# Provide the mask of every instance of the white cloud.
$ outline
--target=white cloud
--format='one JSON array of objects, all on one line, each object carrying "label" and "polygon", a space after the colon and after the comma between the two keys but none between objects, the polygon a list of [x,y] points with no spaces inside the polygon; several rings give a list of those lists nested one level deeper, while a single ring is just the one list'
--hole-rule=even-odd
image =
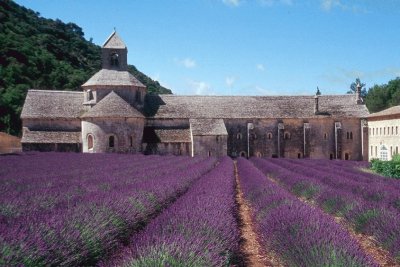
[{"label": "white cloud", "polygon": [[212,92],[212,90],[211,86],[207,83],[203,81],[197,81],[189,80],[188,83],[190,88],[194,94],[199,95],[209,95],[216,94]]},{"label": "white cloud", "polygon": [[278,4],[289,6],[292,6],[293,4],[293,0],[258,0],[259,4],[263,6],[267,6],[270,7],[275,5]]},{"label": "white cloud", "polygon": [[226,77],[225,80],[225,82],[228,88],[231,88],[235,82],[236,80],[236,78],[232,76],[228,77]]},{"label": "white cloud", "polygon": [[222,0],[223,3],[229,6],[236,7],[238,7],[242,2],[242,0]]},{"label": "white cloud", "polygon": [[330,11],[335,8],[338,8],[345,11],[350,11],[356,13],[368,13],[368,11],[366,8],[358,6],[359,5],[351,5],[347,3],[346,4],[342,1],[344,0],[321,0],[321,8],[326,11]]},{"label": "white cloud", "polygon": [[184,68],[188,68],[188,69],[196,67],[197,65],[196,61],[191,58],[187,57],[189,58],[181,59],[175,58],[174,61],[180,65],[186,67]]},{"label": "white cloud", "polygon": [[256,65],[257,70],[262,71],[262,72],[265,71],[265,68],[263,64],[260,63]]}]

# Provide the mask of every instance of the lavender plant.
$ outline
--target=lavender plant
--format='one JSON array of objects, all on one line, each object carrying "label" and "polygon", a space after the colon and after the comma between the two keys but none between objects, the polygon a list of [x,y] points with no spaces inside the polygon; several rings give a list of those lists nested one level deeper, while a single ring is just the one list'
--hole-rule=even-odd
[{"label": "lavender plant", "polygon": [[296,194],[293,184],[306,180],[308,184],[321,188],[319,194],[313,197],[314,202],[327,212],[344,218],[356,231],[373,236],[380,245],[389,251],[393,258],[400,262],[400,226],[398,223],[400,220],[400,191],[397,187],[398,181],[387,179],[379,176],[364,173],[351,167],[350,163],[339,163],[334,161],[322,160],[308,160],[298,161],[282,159],[274,160],[257,159],[255,157],[252,161],[256,166],[266,174],[271,174],[290,191]]},{"label": "lavender plant", "polygon": [[260,235],[263,246],[276,252],[290,266],[378,266],[371,258],[363,252],[357,243],[352,239],[350,235],[335,222],[332,217],[326,215],[319,210],[312,207],[300,201],[282,188],[266,178],[264,174],[253,165],[250,161],[240,158],[238,161],[238,170],[243,191],[246,199],[248,199],[253,209],[257,229]]},{"label": "lavender plant", "polygon": [[185,192],[193,182],[214,167],[216,160],[212,158],[166,157],[154,156],[146,157],[139,155],[97,154],[40,153],[0,158],[1,171],[0,180],[0,262],[0,266],[14,266],[23,265],[30,266],[65,265],[69,266],[92,265],[115,249],[119,243],[125,240],[159,211]]},{"label": "lavender plant", "polygon": [[129,245],[110,261],[103,262],[101,266],[230,266],[239,250],[239,231],[235,216],[235,186],[232,160],[227,157],[222,159],[219,165],[200,179],[180,198],[146,226],[144,230],[133,236]]}]

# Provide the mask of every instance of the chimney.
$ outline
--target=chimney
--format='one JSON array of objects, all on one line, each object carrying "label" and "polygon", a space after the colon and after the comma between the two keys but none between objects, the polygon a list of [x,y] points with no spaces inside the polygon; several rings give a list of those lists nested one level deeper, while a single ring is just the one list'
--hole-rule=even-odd
[{"label": "chimney", "polygon": [[355,96],[356,94],[356,103],[358,104],[362,104],[363,102],[363,101],[361,97],[361,89],[362,87],[360,83],[358,82],[356,86],[356,91]]},{"label": "chimney", "polygon": [[314,113],[316,116],[319,112],[319,95],[315,95],[314,98]]}]

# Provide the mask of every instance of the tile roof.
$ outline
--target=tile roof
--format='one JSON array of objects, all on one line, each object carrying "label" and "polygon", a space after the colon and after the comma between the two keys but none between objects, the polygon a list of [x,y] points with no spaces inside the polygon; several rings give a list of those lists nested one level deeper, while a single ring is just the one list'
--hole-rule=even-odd
[{"label": "tile roof", "polygon": [[117,33],[115,30],[107,39],[104,43],[103,46],[103,48],[110,48],[119,49],[123,49],[127,48],[125,44],[121,38]]},{"label": "tile roof", "polygon": [[58,118],[71,119],[78,118],[85,111],[85,107],[82,104],[84,99],[83,96],[83,92],[62,91],[46,90],[28,90],[28,91],[23,108],[21,114],[21,119],[30,118]]},{"label": "tile roof", "polygon": [[223,119],[189,119],[190,125],[192,130],[192,134],[195,136],[202,135],[226,135],[228,134]]},{"label": "tile roof", "polygon": [[381,117],[395,115],[400,115],[400,105],[398,106],[394,106],[387,109],[383,110],[379,112],[373,113],[368,116],[368,118]]},{"label": "tile roof", "polygon": [[102,69],[95,74],[86,82],[82,86],[82,88],[95,86],[96,87],[105,87],[109,88],[111,86],[125,87],[129,86],[142,87],[146,87],[130,73],[127,71],[123,71],[107,69]]},{"label": "tile roof", "polygon": [[81,143],[81,132],[76,132],[42,131],[31,131],[27,129],[24,129],[22,138],[21,142],[24,143]]},{"label": "tile roof", "polygon": [[190,129],[163,128],[146,127],[144,128],[143,137],[143,143],[190,143],[191,141]]},{"label": "tile roof", "polygon": [[334,117],[366,117],[369,113],[365,105],[357,105],[354,95],[325,95],[319,97],[319,115],[314,115],[314,96],[187,96],[165,95],[148,95],[146,102],[146,112],[150,117],[159,118],[247,118],[309,118],[329,116]]},{"label": "tile roof", "polygon": [[83,118],[112,118],[119,117],[126,118],[131,117],[140,118],[144,118],[143,114],[142,114],[119,96],[113,91],[112,91],[101,100],[87,112],[80,117]]}]

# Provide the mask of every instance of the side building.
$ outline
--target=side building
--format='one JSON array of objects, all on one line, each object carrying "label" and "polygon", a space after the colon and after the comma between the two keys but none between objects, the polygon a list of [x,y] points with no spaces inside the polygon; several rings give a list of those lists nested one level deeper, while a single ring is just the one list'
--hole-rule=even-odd
[{"label": "side building", "polygon": [[376,158],[382,160],[391,160],[395,154],[399,154],[400,142],[400,106],[395,106],[379,112],[373,113],[368,116],[369,145],[369,160]]},{"label": "side building", "polygon": [[148,94],[145,86],[127,71],[127,47],[117,33],[113,32],[102,47],[102,69],[82,85],[82,92],[29,90],[22,111],[23,133],[22,142],[23,150],[58,151],[71,151],[95,153],[104,152],[159,154],[220,156],[227,155],[234,157],[243,156],[361,160],[368,158],[368,131],[364,122],[369,113],[360,96],[360,87],[354,95],[277,96],[185,96]]}]

